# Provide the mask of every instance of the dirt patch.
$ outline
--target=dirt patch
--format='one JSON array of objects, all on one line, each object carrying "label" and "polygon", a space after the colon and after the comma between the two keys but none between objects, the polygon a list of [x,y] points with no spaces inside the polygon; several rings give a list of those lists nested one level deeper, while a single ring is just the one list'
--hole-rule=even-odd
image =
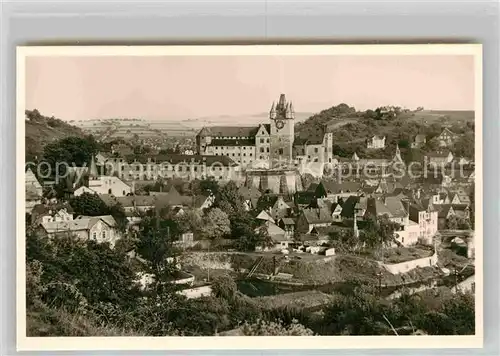
[{"label": "dirt patch", "polygon": [[310,290],[308,291],[303,291],[272,296],[260,297],[252,299],[257,302],[259,306],[266,309],[285,307],[312,308],[326,304],[332,300],[332,296],[316,290]]}]

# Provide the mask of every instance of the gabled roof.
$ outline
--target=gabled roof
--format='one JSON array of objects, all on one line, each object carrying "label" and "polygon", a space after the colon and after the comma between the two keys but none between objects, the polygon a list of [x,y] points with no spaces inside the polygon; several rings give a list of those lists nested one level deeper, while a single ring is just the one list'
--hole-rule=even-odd
[{"label": "gabled roof", "polygon": [[450,211],[450,209],[453,213],[454,211],[452,204],[442,204],[436,206],[438,210],[438,217],[443,218],[447,217]]},{"label": "gabled roof", "polygon": [[282,218],[281,221],[282,221],[284,225],[295,225],[295,221],[291,218]]},{"label": "gabled roof", "polygon": [[25,200],[28,201],[33,201],[40,200],[41,198],[41,196],[40,196],[35,188],[35,186],[26,186],[25,191]]},{"label": "gabled roof", "polygon": [[213,139],[209,145],[210,146],[254,146],[255,144],[255,139]]},{"label": "gabled roof", "polygon": [[264,210],[263,210],[257,215],[256,219],[270,221],[274,223],[274,219]]},{"label": "gabled roof", "polygon": [[[335,181],[322,180],[319,185],[322,185],[325,190],[327,194],[334,194],[347,193],[351,192],[353,193],[358,192],[361,188],[362,187],[360,183],[356,182],[345,182],[339,183]],[[318,185],[318,189],[322,189],[319,187]]]},{"label": "gabled roof", "polygon": [[332,219],[331,214],[328,210],[324,208],[320,208],[318,209],[313,208],[311,209],[303,209],[302,212],[308,224],[315,224],[328,223],[332,222]]},{"label": "gabled roof", "polygon": [[125,158],[126,162],[130,164],[137,163],[143,164],[152,163],[175,164],[196,165],[205,164],[208,166],[214,164],[220,164],[223,166],[238,166],[232,159],[227,156],[203,155],[192,155],[170,154],[165,155],[127,155]]},{"label": "gabled roof", "polygon": [[229,137],[250,137],[255,136],[259,128],[258,126],[247,127],[231,126],[212,126],[208,127],[205,127],[200,131],[198,135],[201,136]]},{"label": "gabled roof", "polygon": [[93,217],[87,216],[80,216],[73,220],[68,221],[54,222],[46,222],[41,224],[47,233],[68,232],[72,232],[88,230],[92,228],[99,220],[111,227],[116,227],[116,222],[113,217],[109,215],[104,216],[97,216]]},{"label": "gabled roof", "polygon": [[251,187],[241,186],[238,190],[240,194],[244,199],[249,200],[254,199],[258,199],[262,194],[256,187],[252,186]]},{"label": "gabled roof", "polygon": [[76,220],[90,220],[90,226],[93,226],[99,219],[106,223],[108,226],[112,227],[116,226],[116,222],[112,215],[93,216],[89,216],[81,215],[76,218]]}]

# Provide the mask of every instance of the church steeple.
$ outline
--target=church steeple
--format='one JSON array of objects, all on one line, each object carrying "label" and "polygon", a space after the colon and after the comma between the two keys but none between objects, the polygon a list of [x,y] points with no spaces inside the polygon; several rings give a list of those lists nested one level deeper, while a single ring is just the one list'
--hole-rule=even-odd
[{"label": "church steeple", "polygon": [[359,238],[359,232],[357,224],[357,221],[356,210],[355,208],[354,216],[353,231],[353,235],[356,239]]},{"label": "church steeple", "polygon": [[400,150],[399,145],[396,145],[396,150],[395,155],[393,159],[394,162],[403,162],[402,157],[401,159],[401,154]]},{"label": "church steeple", "polygon": [[98,178],[98,173],[97,168],[93,154],[92,156],[90,166],[89,178],[93,179]]}]

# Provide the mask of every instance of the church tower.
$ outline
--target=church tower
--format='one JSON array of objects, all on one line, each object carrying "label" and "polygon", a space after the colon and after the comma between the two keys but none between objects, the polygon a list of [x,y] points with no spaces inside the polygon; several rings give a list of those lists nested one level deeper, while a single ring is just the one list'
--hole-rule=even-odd
[{"label": "church tower", "polygon": [[281,94],[277,104],[272,106],[269,115],[271,121],[270,144],[270,168],[288,167],[292,161],[292,150],[294,138],[294,124],[295,114],[292,102],[287,102],[286,99],[285,94]]}]

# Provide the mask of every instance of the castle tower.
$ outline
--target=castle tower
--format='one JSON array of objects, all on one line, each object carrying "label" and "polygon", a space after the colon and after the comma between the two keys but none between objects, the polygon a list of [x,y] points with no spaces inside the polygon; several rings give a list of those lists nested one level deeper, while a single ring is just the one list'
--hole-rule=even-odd
[{"label": "castle tower", "polygon": [[271,168],[284,168],[290,166],[292,162],[292,151],[294,136],[294,111],[292,103],[287,103],[285,94],[281,94],[276,106],[273,105],[270,112],[271,127],[270,138],[270,154],[269,156]]}]

